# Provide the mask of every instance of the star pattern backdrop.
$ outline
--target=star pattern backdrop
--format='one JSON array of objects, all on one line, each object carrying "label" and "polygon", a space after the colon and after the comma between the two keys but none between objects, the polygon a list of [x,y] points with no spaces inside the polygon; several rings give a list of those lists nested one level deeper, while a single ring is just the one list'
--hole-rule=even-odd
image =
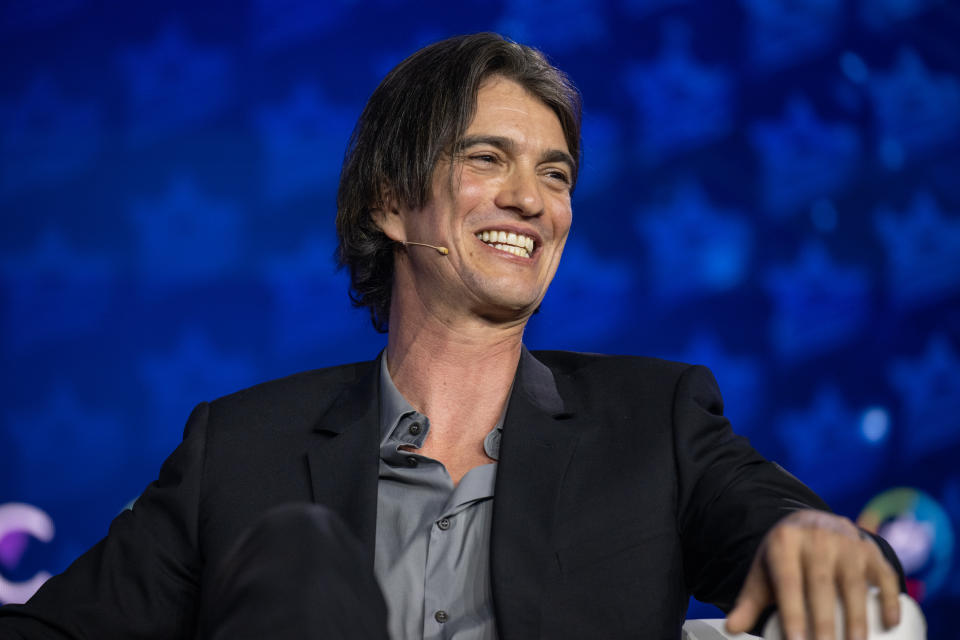
[{"label": "star pattern backdrop", "polygon": [[[936,637],[960,595],[952,532],[960,523],[960,128],[960,6],[945,0],[496,0],[484,3],[273,0],[144,3],[8,0],[0,8],[0,200],[0,354],[0,601],[12,601],[45,572],[58,572],[105,533],[108,522],[154,478],[193,405],[271,377],[375,356],[386,341],[348,301],[346,275],[334,271],[334,197],[343,150],[365,99],[388,69],[417,48],[448,35],[491,29],[542,49],[581,87],[585,100],[583,169],[574,198],[574,227],[556,280],[526,334],[529,347],[652,355],[709,365],[720,382],[734,428],[824,496],[838,512],[856,519],[870,501],[890,488],[907,487],[923,498],[923,510],[900,509],[896,527],[889,529]],[[719,615],[694,602],[692,615]],[[882,497],[872,514],[893,509]]]}]

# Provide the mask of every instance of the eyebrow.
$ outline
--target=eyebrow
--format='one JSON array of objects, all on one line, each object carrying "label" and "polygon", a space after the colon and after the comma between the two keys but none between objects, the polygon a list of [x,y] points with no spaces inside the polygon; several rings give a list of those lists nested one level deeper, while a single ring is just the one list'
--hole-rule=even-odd
[{"label": "eyebrow", "polygon": [[[478,145],[487,144],[495,147],[505,152],[510,153],[514,152],[516,146],[513,140],[509,138],[500,136],[490,136],[481,135],[477,136],[467,136],[461,139],[455,146],[455,152],[460,153],[471,147]],[[544,163],[559,162],[567,164],[571,171],[575,170],[576,164],[573,158],[568,152],[558,149],[551,149],[544,152],[539,159],[539,163]]]}]

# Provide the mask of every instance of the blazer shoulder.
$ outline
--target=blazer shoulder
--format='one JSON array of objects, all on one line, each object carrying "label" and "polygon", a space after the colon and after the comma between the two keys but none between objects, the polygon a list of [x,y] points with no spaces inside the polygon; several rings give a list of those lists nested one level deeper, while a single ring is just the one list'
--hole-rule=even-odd
[{"label": "blazer shoulder", "polygon": [[653,403],[659,406],[672,401],[681,382],[687,372],[706,368],[675,361],[643,356],[610,355],[564,351],[535,351],[532,355],[550,368],[564,397],[577,398],[588,405],[599,400],[615,398],[622,404]]},{"label": "blazer shoulder", "polygon": [[557,373],[564,375],[574,375],[588,373],[596,373],[612,375],[649,375],[674,378],[678,377],[693,365],[687,363],[645,356],[604,354],[553,350],[538,350],[530,353]]},{"label": "blazer shoulder", "polygon": [[317,416],[322,414],[347,387],[369,377],[375,368],[377,361],[373,360],[311,370],[260,383],[209,402],[211,414],[221,417],[265,417],[269,414],[281,416]]}]

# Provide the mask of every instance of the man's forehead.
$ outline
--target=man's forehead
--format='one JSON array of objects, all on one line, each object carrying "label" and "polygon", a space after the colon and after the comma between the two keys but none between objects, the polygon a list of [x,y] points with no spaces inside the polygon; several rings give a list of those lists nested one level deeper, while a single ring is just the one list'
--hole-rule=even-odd
[{"label": "man's forehead", "polygon": [[474,118],[481,104],[493,109],[514,110],[529,115],[532,109],[541,107],[555,114],[552,107],[540,96],[535,93],[518,81],[499,74],[493,74],[482,80],[478,87],[474,100]]},{"label": "man's forehead", "polygon": [[479,136],[501,136],[513,126],[529,127],[533,125],[545,139],[555,136],[555,141],[549,146],[558,146],[564,151],[569,152],[566,135],[560,119],[554,108],[543,99],[515,80],[498,75],[487,77],[480,85],[477,91],[472,117],[463,135],[463,139]]}]

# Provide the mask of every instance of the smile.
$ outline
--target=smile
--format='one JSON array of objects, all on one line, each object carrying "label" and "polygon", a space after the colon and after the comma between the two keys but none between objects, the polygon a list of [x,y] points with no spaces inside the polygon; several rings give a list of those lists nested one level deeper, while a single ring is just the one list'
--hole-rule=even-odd
[{"label": "smile", "polygon": [[530,257],[535,245],[533,238],[520,234],[499,230],[490,230],[476,233],[476,237],[485,243],[494,248],[519,257],[526,258]]}]

